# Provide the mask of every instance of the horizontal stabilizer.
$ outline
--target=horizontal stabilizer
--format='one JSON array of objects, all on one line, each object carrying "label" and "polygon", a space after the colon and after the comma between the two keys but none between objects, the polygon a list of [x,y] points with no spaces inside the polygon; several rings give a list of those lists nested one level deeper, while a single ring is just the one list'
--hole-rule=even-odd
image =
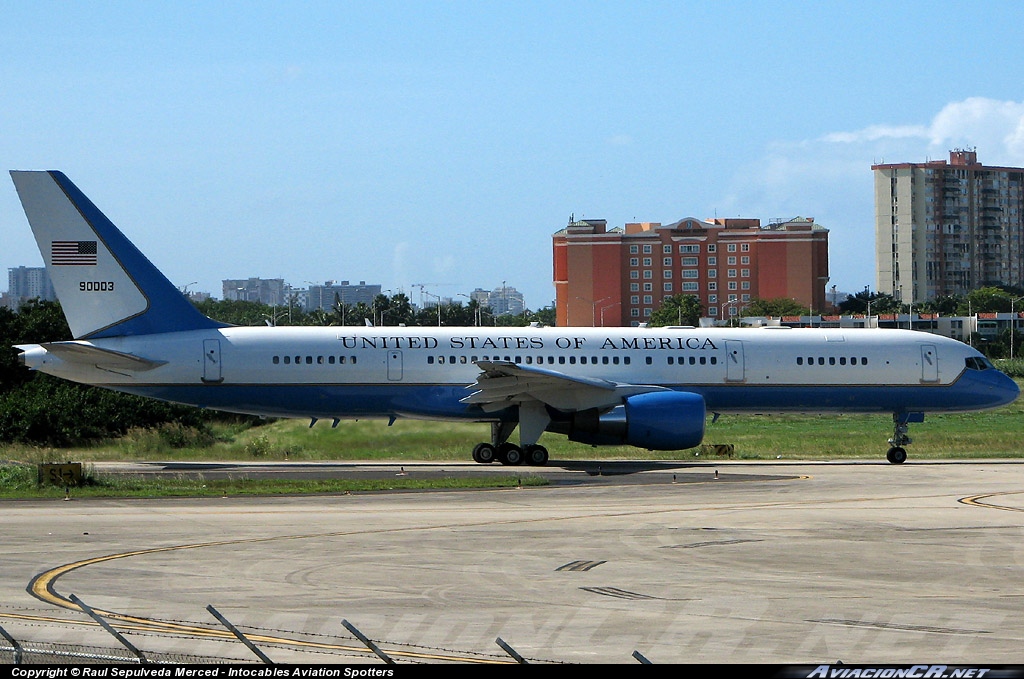
[{"label": "horizontal stabilizer", "polygon": [[68,363],[84,365],[114,372],[145,372],[164,365],[167,361],[156,361],[140,357],[132,354],[100,348],[84,342],[62,342],[46,343],[39,345],[20,345],[15,348],[25,351],[38,346],[47,352]]}]

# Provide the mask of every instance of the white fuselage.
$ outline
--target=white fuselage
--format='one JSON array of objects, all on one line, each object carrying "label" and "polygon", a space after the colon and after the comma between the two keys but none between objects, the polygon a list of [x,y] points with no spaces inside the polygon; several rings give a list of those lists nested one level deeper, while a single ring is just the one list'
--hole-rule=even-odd
[{"label": "white fuselage", "polygon": [[632,384],[653,385],[702,394],[711,412],[862,411],[914,412],[971,410],[1001,405],[1016,395],[1016,384],[997,371],[970,369],[982,356],[964,343],[924,333],[901,330],[639,328],[599,328],[361,327],[235,327],[93,340],[89,345],[166,363],[141,373],[63,361],[40,348],[25,352],[25,365],[72,380],[203,407],[271,416],[350,417],[395,416],[493,419],[460,402],[480,371],[475,361],[503,361],[577,377]]}]

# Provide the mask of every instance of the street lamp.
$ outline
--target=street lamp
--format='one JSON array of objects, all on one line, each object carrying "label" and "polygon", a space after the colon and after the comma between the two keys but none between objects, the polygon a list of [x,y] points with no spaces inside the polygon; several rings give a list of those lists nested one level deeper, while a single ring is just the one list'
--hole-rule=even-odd
[{"label": "street lamp", "polygon": [[595,301],[578,296],[575,297],[575,299],[586,302],[592,306],[592,327],[596,327],[598,305],[602,302],[612,299],[615,295],[610,295]]},{"label": "street lamp", "polygon": [[603,306],[601,309],[601,327],[605,327],[605,318],[604,314],[605,310],[621,304],[621,301],[616,301],[611,304]]},{"label": "street lamp", "polygon": [[[481,319],[480,315],[481,311],[479,303],[473,310],[474,322],[474,326],[481,326]],[[458,296],[466,297],[469,301],[469,303],[467,303],[467,307],[474,301],[472,297],[464,293],[457,293]]]},{"label": "street lamp", "polygon": [[439,295],[435,295],[432,293],[427,292],[421,289],[421,294],[423,294],[436,298],[437,302],[438,320],[438,324],[439,328],[442,324],[441,319],[441,299]]},{"label": "street lamp", "polygon": [[1012,361],[1014,357],[1014,350],[1016,319],[1016,314],[1014,310],[1014,306],[1015,302],[1024,299],[1024,297],[1019,297],[1017,298],[1011,299],[1011,321],[1010,344],[1010,360]]},{"label": "street lamp", "polygon": [[[724,312],[731,306],[736,304],[740,301],[738,298],[734,298],[728,300],[722,307],[723,316],[728,315]],[[731,326],[732,317],[728,319],[724,319],[722,320],[728,322]]]}]

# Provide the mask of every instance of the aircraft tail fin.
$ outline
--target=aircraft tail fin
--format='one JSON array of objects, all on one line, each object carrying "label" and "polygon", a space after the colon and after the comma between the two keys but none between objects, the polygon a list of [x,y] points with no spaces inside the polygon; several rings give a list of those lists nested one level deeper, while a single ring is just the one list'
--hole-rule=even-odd
[{"label": "aircraft tail fin", "polygon": [[11,171],[11,175],[71,331],[75,339],[135,335],[225,327],[200,313],[191,303],[63,173],[55,171]]}]

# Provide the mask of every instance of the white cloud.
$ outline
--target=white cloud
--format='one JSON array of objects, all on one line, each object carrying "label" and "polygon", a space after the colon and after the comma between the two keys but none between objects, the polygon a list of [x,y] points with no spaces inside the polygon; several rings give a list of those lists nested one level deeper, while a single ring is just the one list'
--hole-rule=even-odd
[{"label": "white cloud", "polygon": [[853,131],[836,131],[811,140],[774,142],[766,146],[759,155],[739,168],[727,195],[715,205],[727,215],[762,218],[810,216],[830,230],[830,265],[832,281],[843,291],[863,289],[864,285],[874,285],[874,214],[871,165],[883,163],[917,163],[932,160],[948,160],[948,151],[955,148],[976,148],[979,161],[985,165],[1024,167],[1024,103],[975,97],[946,104],[928,122],[900,124],[878,122]]},{"label": "white cloud", "polygon": [[927,138],[929,130],[926,126],[914,125],[888,125],[880,124],[871,126],[855,131],[830,133],[823,136],[821,140],[825,142],[853,144],[888,139]]},{"label": "white cloud", "polygon": [[958,147],[977,148],[980,162],[991,165],[1019,165],[1024,163],[1024,102],[1002,101],[979,97],[974,97],[948,104],[934,118],[929,128],[929,139],[932,146],[946,148]]},{"label": "white cloud", "polygon": [[393,245],[392,264],[392,270],[396,276],[396,280],[408,280],[409,270],[409,256],[411,249],[411,244],[406,241],[399,241]]},{"label": "white cloud", "polygon": [[[972,97],[964,100],[950,103],[943,107],[928,124],[905,124],[877,123],[854,131],[837,131],[823,135],[817,142],[867,147],[877,158],[879,153],[889,158],[886,162],[921,162],[930,158],[944,158],[951,148],[976,148],[982,163],[992,165],[1024,165],[1024,102],[1003,101],[981,97]],[[894,158],[893,151],[916,153],[914,157]],[[914,140],[925,141],[928,145],[915,148]]]}]

